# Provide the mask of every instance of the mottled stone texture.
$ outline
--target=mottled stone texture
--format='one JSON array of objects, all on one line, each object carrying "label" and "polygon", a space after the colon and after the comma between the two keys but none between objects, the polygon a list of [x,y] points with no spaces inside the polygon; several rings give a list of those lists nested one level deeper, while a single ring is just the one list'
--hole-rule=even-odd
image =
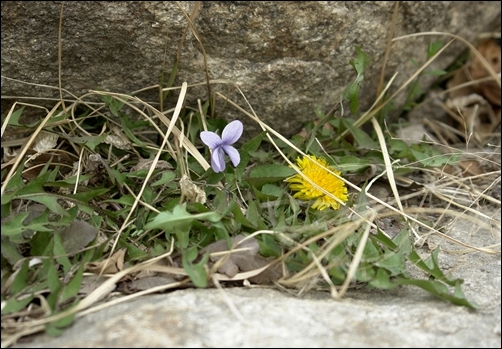
[{"label": "mottled stone texture", "polygon": [[[242,89],[258,116],[280,132],[289,135],[298,131],[304,121],[315,118],[314,109],[319,106],[326,112],[336,103],[341,90],[355,75],[348,62],[354,57],[354,46],[358,45],[373,58],[361,94],[363,107],[368,107],[374,100],[384,51],[395,2],[216,2],[204,2],[194,23],[208,57],[211,79],[226,79],[235,83]],[[62,86],[78,97],[92,89],[102,89],[116,92],[129,93],[158,83],[165,52],[168,71],[172,66],[187,20],[175,2],[86,2],[65,2],[63,13],[62,44]],[[19,79],[24,82],[58,86],[58,31],[61,2],[1,2],[2,48],[2,95],[58,97],[58,90],[13,82],[4,77]],[[500,15],[500,2],[446,2],[401,2],[395,36],[428,31],[441,31],[453,33],[472,41],[480,32],[494,29],[492,24]],[[433,38],[447,41],[447,37],[429,36],[408,39],[394,43],[387,69],[387,78],[397,71],[396,87],[416,70],[409,59],[425,62],[427,45]],[[194,84],[205,81],[203,57],[200,45],[190,32],[182,48],[177,85],[184,81]],[[228,119],[241,118],[251,131],[255,123],[219,99],[215,110]],[[432,67],[445,69],[465,46],[456,42]],[[220,91],[249,110],[235,88],[228,84],[213,85],[214,91]],[[198,99],[207,100],[207,91],[203,86],[189,89],[188,104]],[[157,93],[151,91],[139,95],[151,101],[157,101]],[[183,9],[190,13],[195,2],[181,2]]]}]

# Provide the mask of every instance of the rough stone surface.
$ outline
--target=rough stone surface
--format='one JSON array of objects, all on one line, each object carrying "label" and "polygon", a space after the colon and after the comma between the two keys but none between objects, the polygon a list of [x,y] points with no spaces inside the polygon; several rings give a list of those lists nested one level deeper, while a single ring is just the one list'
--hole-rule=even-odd
[{"label": "rough stone surface", "polygon": [[[480,309],[475,311],[440,300],[417,288],[401,287],[388,291],[360,289],[352,291],[340,301],[334,301],[326,292],[309,292],[300,297],[273,289],[257,288],[229,288],[222,291],[215,289],[187,289],[164,294],[144,297],[108,308],[79,319],[57,339],[39,335],[29,338],[30,342],[18,343],[16,348],[29,347],[47,348],[64,347],[307,347],[456,347],[501,348],[501,267],[500,254],[492,255],[477,253],[462,254],[445,252],[458,247],[433,239],[427,242],[432,246],[441,245],[440,266],[448,273],[466,280],[463,289],[468,299],[479,303]],[[494,226],[492,230],[482,229],[465,221],[458,221],[451,230],[451,236],[476,246],[488,246],[500,243],[500,229]],[[500,222],[500,209],[484,208],[483,212]],[[236,307],[237,313],[230,308],[228,300]]]},{"label": "rough stone surface", "polygon": [[[259,117],[286,136],[299,131],[303,122],[316,118],[314,111],[319,106],[326,112],[335,104],[341,91],[355,76],[349,62],[354,56],[354,46],[358,45],[374,59],[365,76],[366,83],[361,93],[362,107],[373,103],[395,2],[216,2],[204,2],[194,23],[207,54],[211,79],[228,79],[241,88]],[[79,97],[91,89],[101,89],[115,92],[130,93],[158,83],[165,52],[167,73],[172,66],[187,21],[175,2],[130,1],[126,2],[90,2],[77,1],[65,3],[63,12],[61,77],[63,88]],[[40,96],[58,98],[59,92],[55,89],[25,84],[30,82],[58,87],[58,32],[61,2],[1,2],[2,54],[2,96]],[[500,2],[401,2],[395,36],[431,31],[451,32],[471,41],[481,32],[494,29],[494,22],[500,15]],[[446,37],[426,36],[394,42],[388,65],[387,78],[398,72],[396,87],[415,71],[411,58],[422,64],[426,58],[427,43],[435,39],[447,41]],[[205,82],[203,58],[200,46],[193,34],[189,33],[182,49],[176,86],[185,81],[192,84]],[[244,119],[250,132],[258,127],[246,117],[221,100],[216,105],[216,112],[223,117]],[[465,47],[457,41],[430,68],[446,68]],[[235,88],[228,84],[215,84],[213,88],[249,110]],[[203,86],[189,89],[188,102],[207,98],[207,92]],[[138,95],[147,100],[156,101],[157,92],[151,91]],[[181,6],[189,13],[195,2],[181,2]],[[25,83],[16,82],[7,78],[17,79]]]}]

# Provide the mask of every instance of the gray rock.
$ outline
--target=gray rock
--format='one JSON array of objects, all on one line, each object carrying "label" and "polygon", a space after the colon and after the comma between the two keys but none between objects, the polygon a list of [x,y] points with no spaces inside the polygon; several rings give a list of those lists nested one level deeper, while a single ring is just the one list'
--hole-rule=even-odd
[{"label": "gray rock", "polygon": [[[314,111],[319,105],[325,113],[338,101],[340,92],[355,75],[348,62],[355,56],[355,44],[374,59],[367,71],[365,84],[361,94],[362,107],[368,107],[374,100],[384,51],[395,2],[229,2],[217,1],[204,3],[194,22],[207,54],[211,79],[229,79],[241,88],[259,117],[281,133],[289,135],[299,131],[303,122],[317,118]],[[62,87],[79,97],[91,89],[129,93],[158,83],[165,52],[168,74],[173,63],[187,21],[175,2],[90,2],[77,1],[65,3],[63,14],[62,45]],[[2,50],[2,95],[7,96],[38,96],[58,98],[58,90],[16,82],[7,78],[17,79],[24,82],[58,86],[58,32],[61,2],[1,2]],[[395,36],[428,31],[442,31],[458,34],[471,42],[481,31],[494,29],[493,21],[500,18],[500,3],[496,2],[401,2]],[[395,86],[400,86],[415,70],[409,59],[422,63],[426,60],[427,44],[434,39],[449,40],[445,37],[425,36],[395,42],[388,63],[387,78],[399,71]],[[203,58],[198,41],[189,33],[183,46],[176,85],[184,81],[193,84],[205,81]],[[249,133],[257,129],[257,125],[220,99],[216,102],[216,113],[225,117],[244,119]],[[430,68],[446,68],[465,47],[457,41]],[[212,90],[221,92],[244,108],[249,109],[234,87],[228,84],[215,84]],[[204,86],[189,88],[188,100],[193,106],[196,99],[207,99],[207,90]],[[158,101],[157,92],[151,90],[138,96],[150,101]],[[195,2],[181,2],[181,6],[189,13]],[[423,81],[426,87],[431,82],[430,78]]]}]

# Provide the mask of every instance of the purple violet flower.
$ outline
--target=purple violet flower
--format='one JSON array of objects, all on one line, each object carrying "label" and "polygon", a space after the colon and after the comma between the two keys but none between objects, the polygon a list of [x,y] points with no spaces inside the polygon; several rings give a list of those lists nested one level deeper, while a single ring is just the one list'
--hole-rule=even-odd
[{"label": "purple violet flower", "polygon": [[243,131],[243,125],[241,121],[236,120],[229,123],[223,130],[221,139],[216,133],[208,131],[202,131],[200,134],[201,140],[212,150],[211,165],[215,173],[224,171],[226,166],[224,156],[226,152],[234,166],[236,166],[240,163],[240,154],[231,144],[235,143],[241,136]]}]

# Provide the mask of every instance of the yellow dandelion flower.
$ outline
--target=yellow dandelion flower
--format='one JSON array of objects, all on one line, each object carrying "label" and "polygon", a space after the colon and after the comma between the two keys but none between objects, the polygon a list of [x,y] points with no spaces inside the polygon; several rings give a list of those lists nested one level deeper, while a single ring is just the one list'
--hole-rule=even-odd
[{"label": "yellow dandelion flower", "polygon": [[[309,155],[297,159],[297,165],[301,172],[313,182],[328,192],[332,194],[342,202],[348,201],[348,191],[344,182],[325,169],[326,168],[330,169],[335,174],[339,175],[342,173],[332,168],[324,159]],[[302,200],[316,200],[311,208],[322,210],[331,207],[336,210],[340,207],[339,202],[332,197],[326,194],[310,183],[299,174],[297,174],[284,180],[290,183],[290,189],[296,192],[293,197]],[[324,166],[325,168],[321,167],[312,160],[316,160],[320,164]]]}]

